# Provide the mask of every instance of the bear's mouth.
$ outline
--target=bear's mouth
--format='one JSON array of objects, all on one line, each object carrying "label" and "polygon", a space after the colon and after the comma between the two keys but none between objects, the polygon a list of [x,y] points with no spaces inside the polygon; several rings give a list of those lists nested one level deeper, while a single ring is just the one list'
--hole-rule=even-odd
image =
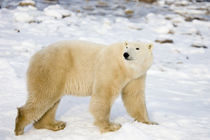
[{"label": "bear's mouth", "polygon": [[135,60],[132,58],[124,58],[129,61]]}]

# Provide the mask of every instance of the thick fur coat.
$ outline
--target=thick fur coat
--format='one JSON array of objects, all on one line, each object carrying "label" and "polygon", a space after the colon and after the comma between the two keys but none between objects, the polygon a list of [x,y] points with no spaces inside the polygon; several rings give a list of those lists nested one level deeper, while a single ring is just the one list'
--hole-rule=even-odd
[{"label": "thick fur coat", "polygon": [[105,45],[84,41],[64,41],[53,44],[37,52],[31,59],[27,74],[28,97],[24,106],[18,108],[18,114],[16,119],[15,134],[20,135],[24,133],[25,126],[31,123],[34,123],[34,127],[38,129],[44,128],[56,131],[59,130],[64,129],[66,124],[65,122],[55,120],[55,113],[61,97],[65,95],[86,96],[91,96],[90,111],[93,115],[95,119],[95,125],[98,126],[101,132],[115,131],[119,129],[122,125],[109,122],[111,105],[121,92],[125,107],[129,114],[138,121],[149,124],[153,124],[149,120],[146,108],[144,94],[146,73],[153,61],[152,48],[153,48],[152,44],[137,42],[129,42],[117,43],[109,45]]}]

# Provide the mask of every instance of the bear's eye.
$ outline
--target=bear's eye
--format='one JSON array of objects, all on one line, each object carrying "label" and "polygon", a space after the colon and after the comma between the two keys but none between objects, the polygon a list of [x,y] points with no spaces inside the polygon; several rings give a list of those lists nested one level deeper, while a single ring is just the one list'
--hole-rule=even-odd
[{"label": "bear's eye", "polygon": [[136,50],[139,50],[139,48],[136,48]]}]

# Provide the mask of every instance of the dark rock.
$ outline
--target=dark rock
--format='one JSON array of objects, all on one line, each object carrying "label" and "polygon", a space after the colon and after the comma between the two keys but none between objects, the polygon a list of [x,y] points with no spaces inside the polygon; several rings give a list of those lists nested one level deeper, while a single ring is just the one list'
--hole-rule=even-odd
[{"label": "dark rock", "polygon": [[21,31],[18,29],[13,29],[18,33]]},{"label": "dark rock", "polygon": [[32,20],[27,23],[31,24],[34,23],[39,24],[43,21],[36,20]]},{"label": "dark rock", "polygon": [[131,29],[138,30],[142,30],[142,28],[133,26],[127,26]]},{"label": "dark rock", "polygon": [[96,7],[108,7],[108,4],[107,3],[102,1],[98,1],[98,4],[97,2]]},{"label": "dark rock", "polygon": [[26,6],[31,6],[36,7],[36,5],[34,1],[21,1],[21,3],[20,1],[18,5],[23,7]]},{"label": "dark rock", "polygon": [[151,3],[156,2],[156,0],[138,0],[142,2]]},{"label": "dark rock", "polygon": [[191,47],[198,48],[202,48],[207,49],[208,47],[204,45],[200,44],[192,44]]},{"label": "dark rock", "polygon": [[182,64],[184,63],[180,61],[178,62],[176,63],[178,64]]},{"label": "dark rock", "polygon": [[81,7],[84,8],[82,9],[89,11],[93,11],[94,9],[94,7],[90,6]]},{"label": "dark rock", "polygon": [[172,39],[158,39],[154,41],[161,44],[168,43],[174,43]]},{"label": "dark rock", "polygon": [[196,2],[210,2],[210,0],[196,0]]},{"label": "dark rock", "polygon": [[178,27],[178,24],[177,23],[173,23],[173,27]]},{"label": "dark rock", "polygon": [[124,11],[126,15],[131,16],[134,14],[134,11],[129,9],[127,9]]},{"label": "dark rock", "polygon": [[168,34],[174,34],[175,33],[174,30],[170,30],[169,29]]},{"label": "dark rock", "polygon": [[208,21],[207,19],[200,17],[185,17],[185,21],[191,22],[191,21],[195,20]]},{"label": "dark rock", "polygon": [[70,15],[62,15],[62,18],[66,18],[72,16]]},{"label": "dark rock", "polygon": [[165,17],[166,20],[171,20],[173,18],[169,17]]}]

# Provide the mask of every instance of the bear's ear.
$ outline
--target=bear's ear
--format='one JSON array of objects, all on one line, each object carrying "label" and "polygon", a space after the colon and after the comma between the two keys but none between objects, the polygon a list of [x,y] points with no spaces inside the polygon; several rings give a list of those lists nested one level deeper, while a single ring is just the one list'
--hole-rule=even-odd
[{"label": "bear's ear", "polygon": [[124,44],[126,46],[129,44],[125,41]]},{"label": "bear's ear", "polygon": [[149,45],[148,43],[148,49],[152,50],[154,46],[151,42]]}]

